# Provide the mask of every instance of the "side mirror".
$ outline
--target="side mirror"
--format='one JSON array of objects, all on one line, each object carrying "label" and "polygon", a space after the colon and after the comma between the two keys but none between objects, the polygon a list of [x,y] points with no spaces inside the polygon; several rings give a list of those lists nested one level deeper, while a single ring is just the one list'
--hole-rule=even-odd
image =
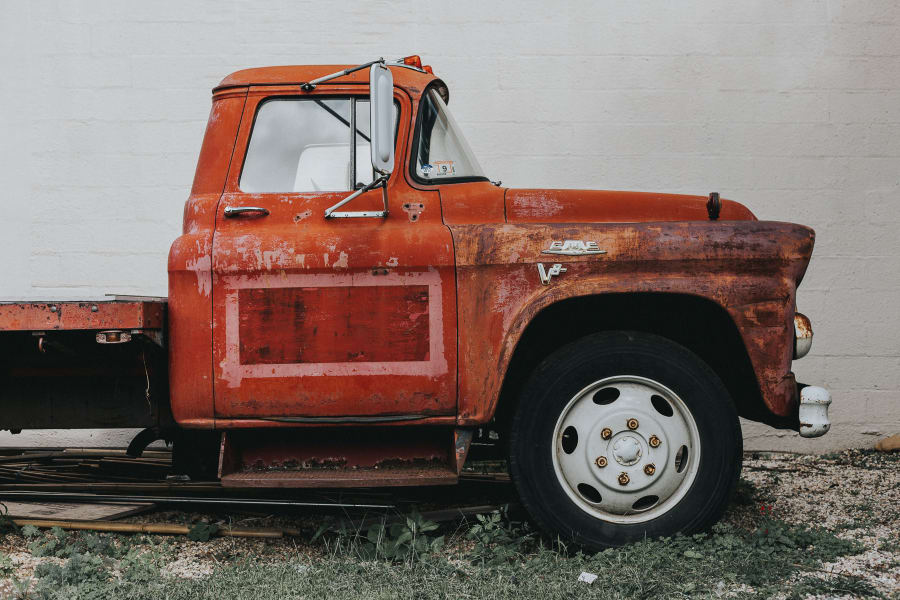
[{"label": "side mirror", "polygon": [[393,79],[390,69],[380,63],[374,63],[370,69],[370,103],[371,163],[376,172],[383,175],[390,175],[394,167],[393,102]]},{"label": "side mirror", "polygon": [[[326,209],[324,215],[326,219],[337,218],[370,217],[383,218],[388,216],[387,182],[394,168],[394,129],[393,78],[391,72],[383,63],[383,58],[371,64],[370,73],[370,137],[371,163],[374,170],[378,175],[372,182],[357,190],[336,204]],[[383,211],[341,211],[337,210],[360,195],[377,187],[382,187]],[[368,64],[320,78],[309,83],[302,89],[313,89],[315,85],[329,79],[366,68]],[[351,133],[351,143],[352,157],[355,157],[355,133]],[[351,123],[355,123],[355,115],[351,115]],[[355,158],[351,158],[351,164],[355,163]],[[350,125],[351,131],[356,125]]]}]

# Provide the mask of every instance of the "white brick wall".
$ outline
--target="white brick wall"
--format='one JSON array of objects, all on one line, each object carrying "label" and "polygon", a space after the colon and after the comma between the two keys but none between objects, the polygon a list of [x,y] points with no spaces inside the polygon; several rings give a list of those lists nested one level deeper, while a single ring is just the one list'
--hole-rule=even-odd
[{"label": "white brick wall", "polygon": [[[451,86],[452,105],[488,173],[508,185],[607,188],[704,193],[715,190],[749,205],[761,218],[799,221],[817,228],[817,251],[799,296],[800,308],[812,317],[817,334],[812,355],[797,364],[799,379],[833,389],[835,428],[826,438],[810,442],[763,427],[747,426],[747,447],[819,450],[871,443],[874,437],[900,430],[900,235],[900,4],[895,0],[581,1],[564,4],[540,0],[428,2],[387,0],[362,4],[239,1],[1,0],[0,7],[0,177],[4,187],[0,236],[4,255],[0,298],[96,297],[107,292],[165,294],[165,252],[178,231],[209,106],[209,91],[223,75],[239,68],[272,64],[352,62],[419,52]],[[22,443],[31,438],[0,438],[0,443]]]}]

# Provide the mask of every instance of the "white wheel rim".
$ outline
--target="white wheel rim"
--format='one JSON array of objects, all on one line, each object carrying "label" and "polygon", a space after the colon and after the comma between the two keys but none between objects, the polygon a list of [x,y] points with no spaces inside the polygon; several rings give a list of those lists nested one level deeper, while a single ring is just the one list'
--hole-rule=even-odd
[{"label": "white wheel rim", "polygon": [[563,490],[583,510],[595,518],[614,523],[636,523],[648,521],[665,513],[679,502],[695,480],[700,457],[699,433],[694,419],[684,402],[670,389],[658,382],[644,377],[627,375],[606,378],[593,383],[576,394],[563,409],[554,429],[552,452],[555,473]]}]

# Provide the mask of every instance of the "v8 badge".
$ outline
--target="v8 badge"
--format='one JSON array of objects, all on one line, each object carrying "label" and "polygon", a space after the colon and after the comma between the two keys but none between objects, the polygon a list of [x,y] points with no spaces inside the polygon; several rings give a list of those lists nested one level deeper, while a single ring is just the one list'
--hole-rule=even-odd
[{"label": "v8 badge", "polygon": [[560,264],[553,264],[547,271],[542,263],[538,263],[537,267],[541,281],[543,285],[549,285],[550,281],[553,276],[558,276],[562,273],[568,270]]}]

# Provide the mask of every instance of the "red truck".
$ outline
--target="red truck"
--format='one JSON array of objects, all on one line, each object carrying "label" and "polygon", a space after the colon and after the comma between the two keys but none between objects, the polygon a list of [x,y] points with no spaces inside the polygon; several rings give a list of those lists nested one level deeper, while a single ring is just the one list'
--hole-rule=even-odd
[{"label": "red truck", "polygon": [[791,362],[808,353],[813,335],[808,319],[796,311],[795,296],[813,250],[814,231],[801,225],[758,220],[744,205],[718,197],[610,191],[507,189],[487,178],[449,111],[448,86],[415,56],[393,63],[380,60],[356,67],[294,66],[248,69],[229,75],[213,90],[212,106],[191,192],[184,209],[183,232],[170,247],[168,298],[118,298],[108,301],[0,303],[0,429],[143,427],[129,450],[134,455],[158,438],[172,442],[176,472],[220,481],[222,486],[299,488],[440,485],[456,483],[473,440],[482,451],[505,457],[522,503],[543,530],[591,549],[704,528],[719,519],[738,478],[743,450],[738,416],[813,437],[828,432],[828,391],[796,383]]}]

